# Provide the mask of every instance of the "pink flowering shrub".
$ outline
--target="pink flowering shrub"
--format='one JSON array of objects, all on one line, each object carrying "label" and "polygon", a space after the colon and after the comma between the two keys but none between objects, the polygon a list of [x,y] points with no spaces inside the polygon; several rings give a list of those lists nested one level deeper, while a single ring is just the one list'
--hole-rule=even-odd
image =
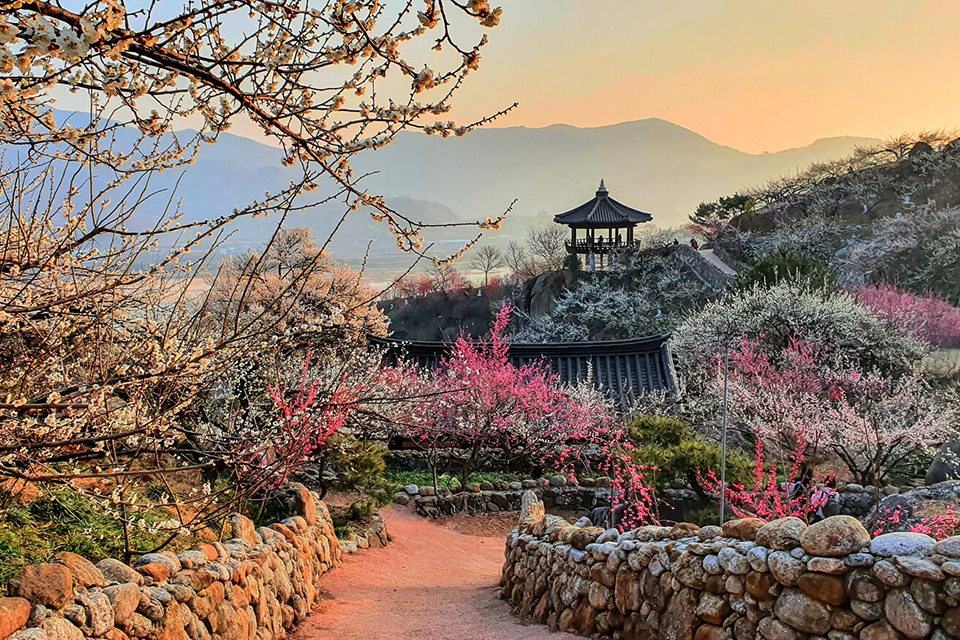
[{"label": "pink flowering shrub", "polygon": [[[310,380],[310,355],[308,351],[299,387],[292,391],[278,383],[267,386],[268,392],[278,413],[271,429],[261,435],[273,446],[265,449],[264,442],[248,442],[240,445],[240,457],[251,456],[253,460],[273,473],[273,483],[276,487],[284,483],[290,474],[306,461],[340,429],[346,424],[348,419],[357,409],[359,400],[365,393],[361,387],[347,385],[345,375],[332,388],[328,388],[321,379]],[[280,466],[273,461],[283,461]]]},{"label": "pink flowering shrub", "polygon": [[[800,479],[806,458],[806,443],[800,438],[798,448],[790,453],[790,466],[786,469],[779,468],[775,462],[768,464],[766,460],[763,439],[757,438],[754,459],[754,472],[749,485],[742,478],[728,483],[724,492],[726,501],[735,517],[755,517],[766,521],[791,516],[806,520],[828,502],[831,492],[828,488],[813,493],[808,486],[800,490],[793,490]],[[698,473],[699,481],[706,490],[716,495],[721,492],[721,483],[711,468],[705,473]],[[778,482],[778,472],[785,474],[784,482]]]},{"label": "pink flowering shrub", "polygon": [[899,290],[893,284],[862,285],[854,294],[857,299],[879,315],[889,320],[933,346],[949,348],[960,347],[960,310],[938,296],[925,296]]},{"label": "pink flowering shrub", "polygon": [[[957,414],[948,404],[939,402],[927,384],[916,374],[888,377],[874,372],[864,373],[839,363],[832,367],[825,365],[818,344],[793,340],[778,353],[770,354],[755,342],[744,340],[730,355],[729,391],[731,427],[754,434],[761,454],[768,448],[780,456],[780,468],[796,467],[803,458],[815,458],[825,452],[831,452],[841,460],[858,483],[878,485],[883,483],[891,472],[906,465],[918,454],[930,454],[936,446],[953,436],[957,429]],[[715,366],[714,376],[707,392],[720,397],[723,383],[722,367]],[[754,492],[771,484],[754,478]],[[773,511],[786,507],[770,506]]]},{"label": "pink flowering shrub", "polygon": [[945,513],[934,516],[926,517],[910,522],[909,511],[899,508],[883,510],[877,520],[874,536],[880,535],[887,532],[907,530],[916,533],[922,533],[930,536],[937,540],[941,540],[955,535],[960,526],[960,520],[951,504],[947,509]]},{"label": "pink flowering shrub", "polygon": [[505,304],[497,315],[488,340],[479,343],[462,336],[454,342],[437,372],[427,372],[402,365],[383,371],[383,377],[410,401],[396,422],[402,432],[421,445],[435,471],[443,459],[460,466],[463,485],[472,472],[483,467],[498,453],[505,462],[521,461],[557,470],[572,477],[575,467],[588,467],[612,476],[612,501],[615,506],[629,501],[630,523],[655,520],[654,495],[645,478],[645,469],[632,463],[627,452],[629,442],[622,424],[614,418],[608,402],[597,392],[586,387],[565,389],[542,361],[516,366],[510,362],[504,334],[512,312]]}]

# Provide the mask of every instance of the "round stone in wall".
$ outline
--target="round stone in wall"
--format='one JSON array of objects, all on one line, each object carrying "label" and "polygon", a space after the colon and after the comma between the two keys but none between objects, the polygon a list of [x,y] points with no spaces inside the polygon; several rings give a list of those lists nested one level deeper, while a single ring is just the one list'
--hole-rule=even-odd
[{"label": "round stone in wall", "polygon": [[870,545],[870,535],[857,519],[850,516],[839,515],[827,518],[810,526],[803,531],[800,537],[800,542],[805,552],[813,556],[826,557],[841,557],[856,553]]},{"label": "round stone in wall", "polygon": [[936,545],[936,541],[931,537],[924,534],[908,532],[894,532],[878,536],[870,542],[870,551],[874,556],[889,557],[915,554],[928,551]]},{"label": "round stone in wall", "polygon": [[786,517],[770,521],[760,527],[756,534],[756,541],[759,545],[776,550],[790,550],[799,546],[801,537],[807,526],[803,521],[795,517]]}]

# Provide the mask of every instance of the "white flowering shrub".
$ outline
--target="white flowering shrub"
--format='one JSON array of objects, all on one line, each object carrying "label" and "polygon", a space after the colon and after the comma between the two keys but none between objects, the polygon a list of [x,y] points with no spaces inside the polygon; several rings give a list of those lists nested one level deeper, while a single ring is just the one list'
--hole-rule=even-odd
[{"label": "white flowering shrub", "polygon": [[688,368],[721,355],[725,349],[737,345],[743,337],[752,340],[772,353],[780,352],[796,339],[819,343],[824,360],[845,359],[867,369],[874,368],[892,372],[909,370],[924,355],[924,346],[920,341],[893,323],[876,315],[867,307],[846,293],[812,289],[802,284],[787,281],[768,288],[757,287],[731,293],[687,317],[676,329],[670,342],[670,347],[680,366]]},{"label": "white flowering shrub", "polygon": [[[181,2],[166,0],[129,7],[111,0],[87,3],[15,2],[0,5],[0,145],[18,157],[0,167],[0,467],[3,486],[66,484],[129,525],[137,522],[143,509],[164,506],[177,518],[169,533],[208,525],[260,489],[280,482],[338,427],[354,426],[370,393],[387,402],[370,380],[359,336],[384,329],[381,315],[371,306],[379,293],[362,286],[359,275],[335,264],[302,232],[281,232],[286,214],[302,209],[298,196],[325,187],[320,203],[342,201],[346,215],[363,207],[395,233],[399,247],[422,254],[424,223],[403,217],[364,187],[350,165],[356,153],[384,146],[407,127],[442,136],[462,135],[489,119],[459,124],[446,119],[454,93],[478,66],[487,28],[498,25],[502,11],[483,0],[433,0],[389,6],[377,0]],[[165,210],[146,212],[144,204],[157,199],[150,186],[151,173],[191,164],[199,148],[239,120],[250,121],[284,150],[283,164],[299,169],[287,188],[232,211],[215,211],[205,220],[185,221],[169,193]],[[217,264],[217,252],[237,221],[273,214],[280,222],[262,251]],[[55,109],[62,90],[83,91],[90,111],[63,119]],[[141,487],[146,481],[167,485],[163,498],[147,498]],[[471,223],[475,229],[497,228],[500,217]],[[174,481],[202,474],[209,482]]]},{"label": "white flowering shrub", "polygon": [[[249,120],[286,151],[283,164],[302,168],[303,178],[284,191],[289,198],[317,188],[324,177],[332,188],[329,193],[352,207],[363,206],[394,232],[402,249],[420,249],[424,244],[419,232],[427,226],[388,207],[380,196],[368,193],[351,170],[350,159],[358,152],[388,145],[400,130],[410,128],[444,136],[463,135],[490,118],[459,124],[442,118],[450,111],[452,98],[468,74],[479,67],[481,49],[487,44],[486,30],[499,24],[502,11],[483,0],[426,0],[389,6],[378,0],[360,0],[324,2],[241,0],[226,3],[159,0],[146,9],[109,0],[73,5],[45,1],[4,3],[0,9],[0,144],[28,145],[31,156],[93,162],[123,174],[178,166],[193,159],[199,144],[213,140],[240,118]],[[89,95],[90,115],[59,122],[55,110],[57,86]],[[141,134],[122,148],[113,144],[121,126]],[[176,134],[186,120],[199,131]],[[499,226],[499,218],[478,223],[483,228]]]},{"label": "white flowering shrub", "polygon": [[793,253],[806,255],[822,260],[831,260],[844,241],[844,232],[838,221],[815,216],[790,223],[786,223],[776,226],[772,231],[765,233],[749,231],[734,233],[732,237],[723,241],[720,246],[734,248],[734,252],[739,258],[747,260],[756,259],[772,253]]},{"label": "white flowering shrub", "polygon": [[[876,146],[858,148],[849,157],[835,161],[816,163],[795,175],[782,177],[750,191],[748,195],[756,204],[756,215],[766,223],[770,217],[782,216],[791,219],[813,216],[840,217],[866,219],[895,207],[893,211],[910,211],[925,204],[937,191],[955,181],[960,169],[960,144],[956,143],[957,131],[933,131],[899,137]],[[945,145],[944,150],[934,150]]]},{"label": "white flowering shrub", "polygon": [[583,273],[572,287],[559,297],[553,311],[548,315],[535,316],[525,319],[511,338],[513,342],[561,342],[595,340],[625,339],[665,333],[671,330],[684,310],[700,305],[716,293],[713,287],[696,276],[683,261],[668,250],[665,255],[648,254],[641,257],[630,270],[620,273]]}]

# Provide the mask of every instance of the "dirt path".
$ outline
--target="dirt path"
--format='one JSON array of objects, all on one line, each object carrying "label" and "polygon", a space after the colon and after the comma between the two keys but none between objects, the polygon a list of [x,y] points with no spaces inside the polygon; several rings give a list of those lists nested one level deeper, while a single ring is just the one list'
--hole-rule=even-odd
[{"label": "dirt path", "polygon": [[574,639],[578,636],[550,632],[547,627],[523,623],[497,595],[499,576],[504,559],[503,552],[504,539],[463,535],[413,515],[386,508],[382,513],[392,539],[387,548],[366,550],[345,558],[344,564],[321,579],[326,599],[297,633],[296,640],[356,640],[401,639],[434,640]]}]

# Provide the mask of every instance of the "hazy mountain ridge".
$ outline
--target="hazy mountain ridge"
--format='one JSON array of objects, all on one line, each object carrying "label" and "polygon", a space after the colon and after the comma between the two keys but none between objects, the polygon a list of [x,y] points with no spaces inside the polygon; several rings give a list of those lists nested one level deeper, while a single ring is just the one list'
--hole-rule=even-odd
[{"label": "hazy mountain ridge", "polygon": [[[749,154],[713,142],[692,131],[658,118],[592,128],[557,125],[541,128],[516,127],[478,130],[464,137],[446,139],[404,131],[388,147],[356,156],[353,165],[356,174],[378,171],[362,182],[369,191],[385,195],[387,202],[412,219],[428,222],[467,221],[500,215],[514,199],[518,200],[504,228],[492,241],[505,243],[508,238],[522,235],[531,223],[542,222],[591,198],[603,177],[613,197],[654,215],[654,223],[661,227],[681,224],[697,204],[804,167],[814,161],[842,157],[856,146],[879,142],[868,138],[826,138],[805,147],[773,153]],[[152,177],[153,187],[171,190],[180,178],[177,194],[187,218],[213,218],[286,186],[297,170],[280,166],[281,150],[234,134],[225,133],[213,144],[203,146],[193,167]],[[377,262],[401,259],[388,230],[361,211],[351,214],[332,247],[335,254],[355,261],[372,239]],[[317,237],[326,237],[344,211],[341,204],[327,204],[314,210],[290,215],[287,224],[313,226]],[[235,248],[260,244],[275,218],[245,221],[235,229],[230,241]],[[476,234],[476,229],[460,228],[427,232],[439,254]],[[305,202],[322,200],[322,187]]]}]

